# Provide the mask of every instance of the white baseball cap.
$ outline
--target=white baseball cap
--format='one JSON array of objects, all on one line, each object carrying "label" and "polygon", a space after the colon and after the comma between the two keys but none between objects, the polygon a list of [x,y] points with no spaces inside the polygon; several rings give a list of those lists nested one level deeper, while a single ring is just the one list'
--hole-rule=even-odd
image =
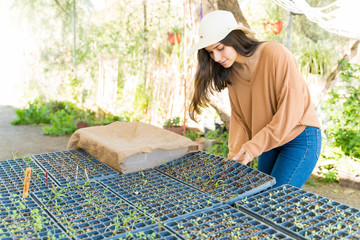
[{"label": "white baseball cap", "polygon": [[241,25],[236,22],[235,18],[231,12],[222,10],[217,10],[209,13],[200,21],[199,28],[198,32],[199,38],[196,44],[191,48],[186,51],[187,56],[189,56],[198,50],[206,47],[222,40],[232,31],[237,29],[242,31],[247,34],[255,35],[255,32]]}]

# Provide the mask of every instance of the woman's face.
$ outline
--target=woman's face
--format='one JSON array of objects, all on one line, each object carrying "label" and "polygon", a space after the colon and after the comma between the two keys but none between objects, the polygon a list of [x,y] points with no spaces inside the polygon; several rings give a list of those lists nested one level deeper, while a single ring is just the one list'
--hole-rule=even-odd
[{"label": "woman's face", "polygon": [[219,42],[216,43],[211,45],[205,48],[205,50],[209,53],[211,58],[216,62],[217,62],[223,66],[224,68],[228,68],[232,66],[236,59],[238,55],[238,54],[234,48],[230,46],[227,46]]}]

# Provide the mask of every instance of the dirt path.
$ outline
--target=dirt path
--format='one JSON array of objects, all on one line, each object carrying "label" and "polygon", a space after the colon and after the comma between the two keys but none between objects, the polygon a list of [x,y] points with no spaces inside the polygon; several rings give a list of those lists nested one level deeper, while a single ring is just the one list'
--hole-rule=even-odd
[{"label": "dirt path", "polygon": [[[70,136],[62,136],[58,137],[46,136],[41,134],[42,128],[41,126],[28,126],[30,125],[14,126],[9,123],[16,118],[15,109],[11,107],[0,105],[0,160],[7,160],[13,158],[13,153],[18,156],[22,156],[66,150],[66,146]],[[360,209],[360,191],[349,188],[342,187],[337,183],[326,184],[312,177],[304,186],[303,189],[348,205]],[[312,181],[312,185],[308,184]]]},{"label": "dirt path", "polygon": [[15,109],[12,107],[0,105],[0,160],[5,160],[12,159],[14,153],[18,156],[22,156],[66,150],[67,143],[70,137],[71,136],[65,136],[55,137],[43,135],[41,134],[42,130],[42,126],[36,126],[24,125],[16,126],[9,124],[12,120],[16,119]]}]

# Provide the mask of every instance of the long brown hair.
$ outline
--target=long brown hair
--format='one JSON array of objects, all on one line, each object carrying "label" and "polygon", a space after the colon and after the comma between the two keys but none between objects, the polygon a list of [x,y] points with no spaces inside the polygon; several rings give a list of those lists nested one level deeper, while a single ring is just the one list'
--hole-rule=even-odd
[{"label": "long brown hair", "polygon": [[[215,91],[219,92],[227,87],[228,83],[231,86],[230,75],[231,68],[225,68],[211,58],[209,53],[204,48],[198,50],[198,63],[196,73],[194,79],[194,92],[192,100],[190,104],[189,113],[191,119],[196,121],[194,113],[201,114],[201,108],[206,107],[210,100],[209,97]],[[246,36],[242,30],[234,30],[227,35],[227,36],[219,42],[227,46],[232,46],[236,52],[244,56],[248,57],[253,55],[256,49],[261,43],[257,40]]]}]

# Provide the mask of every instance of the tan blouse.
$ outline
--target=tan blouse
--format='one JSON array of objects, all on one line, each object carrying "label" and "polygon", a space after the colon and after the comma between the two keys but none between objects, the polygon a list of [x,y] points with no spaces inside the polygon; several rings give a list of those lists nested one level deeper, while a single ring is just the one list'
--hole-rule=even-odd
[{"label": "tan blouse", "polygon": [[306,126],[312,126],[320,128],[320,124],[314,108],[311,102],[310,94],[306,83],[300,73],[294,56],[281,44],[274,42],[264,42],[265,45],[257,50],[260,51],[255,73],[249,81],[242,78],[232,69],[230,77],[232,85],[228,85],[228,89],[231,106],[231,115],[229,137],[229,159],[237,154],[243,145],[245,150],[252,158],[260,155],[265,152],[282,145],[292,140],[296,137],[304,130]]}]

